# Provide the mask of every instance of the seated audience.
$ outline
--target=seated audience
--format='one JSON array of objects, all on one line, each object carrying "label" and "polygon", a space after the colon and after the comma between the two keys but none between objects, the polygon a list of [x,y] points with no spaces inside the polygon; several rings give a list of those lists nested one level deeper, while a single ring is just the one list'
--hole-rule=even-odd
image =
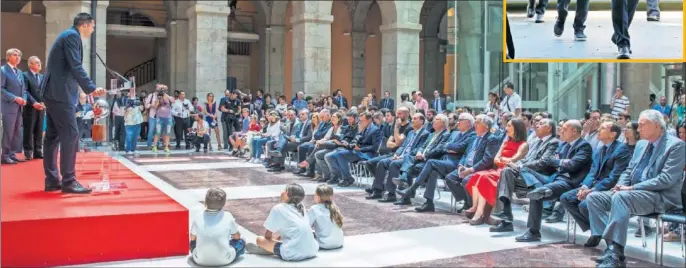
[{"label": "seated audience", "polygon": [[[334,172],[330,172],[335,166],[333,155],[338,152],[344,150],[349,147],[349,145],[353,143],[358,135],[363,129],[359,128],[358,118],[358,114],[355,109],[352,109],[347,113],[346,119],[342,121],[344,124],[347,123],[347,125],[343,125],[342,132],[342,137],[331,140],[336,146],[329,152],[324,155],[324,162],[327,165],[325,169],[322,168],[323,171],[328,171],[330,178],[326,183],[332,185],[340,183],[340,173]],[[351,107],[355,108],[355,106]]]},{"label": "seated audience", "polygon": [[315,143],[315,149],[310,153],[305,161],[304,166],[315,165],[315,169],[316,177],[311,180],[321,182],[327,182],[331,177],[331,173],[324,158],[326,154],[335,150],[338,146],[334,141],[342,138],[346,127],[342,125],[343,121],[343,114],[337,111],[331,118],[332,127],[327,132],[323,139],[320,140]]},{"label": "seated audience", "polygon": [[513,218],[511,204],[511,195],[524,196],[533,186],[527,184],[527,182],[521,175],[522,173],[533,172],[540,174],[552,174],[554,169],[545,165],[545,160],[553,156],[559,147],[559,141],[556,137],[556,123],[550,119],[541,119],[535,127],[536,139],[532,141],[526,156],[522,160],[507,163],[500,173],[500,178],[497,185],[497,196],[498,200],[502,205],[502,212],[496,216],[502,219],[498,225],[490,228],[490,232],[510,232],[514,230],[512,224]]},{"label": "seated audience", "polygon": [[[331,127],[331,115],[329,110],[324,109],[319,112],[320,122],[316,125],[312,125],[313,129],[314,128],[312,137],[309,141],[302,144],[298,146],[298,157],[295,163],[300,163],[305,160],[307,156],[313,151],[315,147],[316,141],[323,139],[326,134]],[[294,172],[294,174],[312,178],[315,177],[314,170],[314,165],[307,168],[301,167],[298,171]]]},{"label": "seated audience", "polygon": [[[586,198],[591,192],[598,192],[607,191],[613,188],[617,182],[622,172],[627,168],[631,155],[627,146],[618,141],[621,132],[621,128],[619,124],[612,122],[603,122],[598,131],[597,138],[602,145],[594,155],[591,170],[582,183],[581,187],[564,193],[560,198],[561,203],[574,219],[584,233],[591,228],[588,217],[588,210]],[[601,233],[592,233],[591,236],[584,246],[587,247],[596,247],[601,240]]]},{"label": "seated audience", "polygon": [[[304,188],[297,184],[289,184],[281,194],[281,198],[280,203],[274,206],[271,210],[264,224],[266,230],[264,236],[258,236],[255,244],[249,243],[246,247],[247,251],[254,254],[273,254],[285,261],[296,261],[308,259],[315,257],[319,249],[319,245],[313,234],[309,218],[302,203],[305,196]],[[281,235],[279,237],[274,237],[275,232]]]},{"label": "seated audience", "polygon": [[246,134],[250,131],[259,131],[259,125],[257,122],[257,115],[250,115],[248,110],[244,109],[242,112],[242,128],[240,132],[234,132],[232,136],[228,138],[231,145],[232,151],[232,155],[235,156],[244,155],[245,140]]},{"label": "seated audience", "polygon": [[470,180],[465,186],[466,191],[472,198],[474,204],[473,207],[465,211],[468,218],[471,218],[470,225],[480,225],[490,221],[490,214],[496,203],[497,187],[501,171],[507,164],[516,162],[523,158],[528,152],[528,145],[526,142],[528,132],[526,124],[520,118],[514,118],[507,124],[506,133],[507,137],[494,158],[495,168],[479,171],[473,174]]},{"label": "seated audience", "polygon": [[344,238],[344,234],[342,229],[343,225],[343,217],[338,208],[334,203],[333,199],[334,191],[331,187],[325,184],[322,184],[317,187],[315,191],[314,200],[315,204],[309,208],[307,213],[310,224],[314,229],[314,234],[315,238],[319,244],[320,249],[335,249],[343,247]]},{"label": "seated audience", "polygon": [[320,116],[316,113],[312,114],[312,120],[308,119],[309,115],[309,110],[301,110],[299,114],[299,119],[296,125],[290,124],[288,131],[283,134],[280,138],[272,159],[272,167],[267,171],[280,172],[285,169],[285,155],[289,152],[296,152],[299,146],[304,143],[308,142],[312,139],[313,133],[313,129],[317,128],[320,122]]},{"label": "seated audience", "polygon": [[[384,151],[384,145],[380,150],[380,155],[363,163],[371,174],[374,174],[379,162],[384,159],[391,158],[399,147],[400,147],[404,140],[412,129],[410,126],[409,110],[403,106],[397,109],[397,118],[391,126],[389,135],[384,143],[385,143],[385,148],[392,149],[390,150]],[[392,111],[388,110],[387,113],[387,120],[389,118],[388,114],[392,114]],[[365,190],[369,193],[371,193],[371,187]]]},{"label": "seated audience", "polygon": [[601,234],[608,246],[604,255],[597,259],[600,267],[618,267],[625,266],[625,259],[624,250],[630,217],[636,215],[645,215],[653,213],[659,213],[676,209],[682,209],[681,194],[682,179],[685,163],[686,148],[684,142],[673,136],[666,134],[665,122],[661,113],[654,110],[644,110],[639,117],[639,130],[641,136],[628,167],[621,175],[618,182],[611,191],[593,192],[586,197],[588,206],[590,226],[593,234]]},{"label": "seated audience", "polygon": [[425,185],[426,189],[422,196],[427,200],[423,206],[414,209],[418,212],[429,212],[434,211],[433,199],[438,178],[442,178],[456,169],[468,146],[475,136],[473,128],[475,119],[471,114],[463,113],[458,116],[457,129],[451,133],[450,140],[437,150],[435,154],[437,158],[429,159],[423,167],[419,175],[413,184],[407,190],[396,190],[397,193],[406,198],[414,196],[417,189],[420,185]]},{"label": "seated audience", "polygon": [[592,162],[592,157],[593,151],[590,144],[581,137],[583,129],[581,123],[577,120],[569,120],[563,126],[560,134],[561,140],[566,143],[558,149],[555,156],[545,160],[545,165],[555,169],[556,173],[549,177],[552,179],[536,177],[536,179],[550,181],[528,193],[527,196],[530,200],[528,219],[527,223],[528,231],[522,235],[516,237],[516,242],[525,242],[540,241],[541,237],[540,228],[542,219],[543,207],[543,201],[547,201],[559,199],[562,194],[578,187],[589,172]]},{"label": "seated audience", "polygon": [[269,124],[266,128],[266,132],[258,134],[258,136],[253,138],[252,144],[251,159],[251,163],[260,163],[260,160],[263,153],[265,144],[269,141],[278,139],[281,133],[280,124],[281,126],[280,118],[277,112],[271,112],[267,117]]},{"label": "seated audience", "polygon": [[[365,199],[380,199],[379,202],[396,202],[395,186],[392,182],[391,178],[398,177],[400,168],[389,169],[392,165],[398,167],[406,163],[410,163],[409,159],[413,158],[416,154],[418,150],[430,134],[424,128],[425,116],[419,113],[412,115],[411,128],[399,149],[391,157],[382,159],[378,163],[373,171],[374,179],[372,184],[371,191],[366,191],[370,194]],[[384,188],[387,192],[385,196],[383,194]],[[399,113],[401,109],[407,109],[402,107],[398,109]]]},{"label": "seated audience", "polygon": [[359,115],[359,127],[362,131],[358,131],[358,135],[352,143],[348,145],[347,149],[334,152],[331,158],[335,161],[331,161],[332,166],[328,168],[340,171],[342,181],[338,186],[347,187],[356,182],[350,173],[349,163],[364,160],[368,160],[376,156],[376,152],[380,145],[382,138],[381,130],[373,124],[370,113],[365,112]]},{"label": "seated audience", "polygon": [[222,190],[218,188],[212,188],[207,191],[205,199],[205,204],[206,210],[195,216],[192,222],[190,240],[190,249],[193,260],[196,264],[204,266],[225,266],[231,263],[245,251],[245,242],[241,237],[237,225],[233,216],[229,212],[222,210],[226,202],[226,193]]}]

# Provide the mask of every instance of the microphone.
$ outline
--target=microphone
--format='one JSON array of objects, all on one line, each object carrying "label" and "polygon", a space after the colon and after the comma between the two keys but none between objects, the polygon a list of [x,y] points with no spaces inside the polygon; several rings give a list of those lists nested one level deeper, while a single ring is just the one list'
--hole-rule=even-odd
[{"label": "microphone", "polygon": [[124,82],[124,84],[122,88],[116,89],[112,89],[108,91],[108,94],[113,95],[117,93],[117,91],[131,90],[131,89],[135,88],[135,83],[126,78],[122,75],[115,71],[109,68],[101,57],[96,51],[95,54],[96,56],[108,72],[115,77],[116,77]]}]

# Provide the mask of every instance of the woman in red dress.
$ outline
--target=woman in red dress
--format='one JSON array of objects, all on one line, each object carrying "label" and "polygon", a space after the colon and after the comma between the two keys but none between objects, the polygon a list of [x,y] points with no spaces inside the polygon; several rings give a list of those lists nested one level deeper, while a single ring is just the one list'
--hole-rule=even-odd
[{"label": "woman in red dress", "polygon": [[508,122],[506,129],[506,138],[494,159],[495,169],[481,171],[473,174],[465,188],[472,197],[474,206],[464,213],[471,218],[470,225],[480,225],[489,222],[495,222],[490,220],[490,215],[497,199],[497,187],[500,176],[501,170],[509,163],[515,162],[523,158],[528,152],[528,146],[526,142],[527,136],[527,131],[524,123],[520,118],[515,118]]}]

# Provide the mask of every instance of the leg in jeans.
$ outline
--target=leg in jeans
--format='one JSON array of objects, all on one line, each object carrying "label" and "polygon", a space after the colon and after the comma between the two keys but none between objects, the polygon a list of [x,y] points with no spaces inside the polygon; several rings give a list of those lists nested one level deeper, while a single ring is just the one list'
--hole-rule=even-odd
[{"label": "leg in jeans", "polygon": [[647,0],[647,16],[655,16],[659,18],[660,15],[659,0]]},{"label": "leg in jeans", "polygon": [[331,178],[331,173],[329,167],[324,159],[326,154],[332,151],[333,150],[327,149],[320,149],[322,150],[318,150],[315,154],[315,158],[314,165],[316,166],[316,170],[321,174],[323,178],[327,178],[327,179]]},{"label": "leg in jeans", "polygon": [[156,127],[157,123],[157,119],[155,118],[150,117],[148,121],[148,130],[147,145],[148,147],[152,147],[152,145],[157,128]]},{"label": "leg in jeans", "polygon": [[334,155],[334,159],[338,162],[338,167],[340,168],[341,178],[345,181],[353,181],[354,183],[354,179],[350,172],[349,163],[361,160],[357,152],[352,151],[348,150],[342,150]]},{"label": "leg in jeans", "polygon": [[612,14],[612,21],[613,25],[614,33],[611,39],[618,47],[630,47],[630,39],[628,29],[630,25],[638,3],[638,0],[611,0]]},{"label": "leg in jeans", "polygon": [[[327,165],[329,170],[341,170],[338,166],[338,162],[334,159],[335,154],[343,150],[344,149],[336,149],[329,152],[324,155],[324,159]],[[340,172],[331,172],[330,175],[331,175],[330,179],[333,180],[339,180],[340,178]],[[347,167],[346,165],[345,169],[349,169],[348,165]]]},{"label": "leg in jeans", "polygon": [[135,125],[126,125],[126,133],[125,150],[127,153],[131,151],[132,151],[132,138],[134,138],[134,129]]},{"label": "leg in jeans", "polygon": [[573,26],[575,31],[582,31],[586,29],[585,22],[586,22],[589,9],[590,0],[577,0],[577,4],[576,9],[574,22]]}]

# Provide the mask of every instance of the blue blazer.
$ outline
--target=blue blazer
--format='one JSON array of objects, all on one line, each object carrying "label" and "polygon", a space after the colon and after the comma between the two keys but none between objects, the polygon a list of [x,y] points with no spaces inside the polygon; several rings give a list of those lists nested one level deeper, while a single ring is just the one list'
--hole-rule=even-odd
[{"label": "blue blazer", "polygon": [[82,38],[76,28],[72,27],[61,33],[56,39],[50,50],[47,60],[46,72],[42,86],[43,98],[47,101],[53,101],[77,106],[79,97],[78,86],[87,94],[92,93],[96,88],[96,86],[85,71],[82,64],[83,55]]},{"label": "blue blazer", "polygon": [[[471,129],[464,133],[463,133],[450,141],[443,147],[444,153],[442,159],[445,160],[451,160],[457,165],[466,152],[468,147],[472,142],[475,136],[475,133],[473,129]],[[456,129],[452,134],[460,133]],[[447,151],[455,151],[455,153],[451,153]]]},{"label": "blue blazer", "polygon": [[[407,135],[403,142],[396,152],[396,155],[401,156],[403,151],[409,146],[410,147],[409,151],[409,155],[414,157],[421,144],[425,143],[426,139],[429,134],[426,130],[422,128],[419,132],[415,134],[414,129],[410,130]],[[415,135],[420,135],[413,140],[410,145],[410,141]]]},{"label": "blue blazer", "polygon": [[640,140],[636,145],[632,158],[627,168],[621,175],[617,184],[625,186],[633,186],[633,190],[644,190],[658,193],[661,197],[664,206],[656,209],[665,209],[662,211],[669,211],[673,209],[682,208],[681,198],[682,178],[686,161],[684,157],[686,154],[686,147],[683,141],[666,133],[660,138],[659,147],[655,148],[647,168],[643,172],[642,176],[644,180],[640,182],[632,182],[632,176],[636,166],[644,155],[648,141],[644,140]]},{"label": "blue blazer", "polygon": [[[559,159],[552,158],[548,160],[550,166],[557,168],[557,173],[552,175],[553,181],[558,180],[565,180],[570,186],[575,187],[580,185],[588,174],[591,168],[593,151],[592,147],[588,142],[583,139],[580,139],[572,146],[568,143],[561,145],[556,153],[559,157]],[[569,174],[569,178],[560,174]],[[562,164],[564,159],[568,160]]]},{"label": "blue blazer", "polygon": [[589,173],[584,180],[582,184],[596,191],[607,191],[614,187],[618,180],[621,174],[627,167],[631,158],[628,147],[623,143],[616,141],[608,147],[608,152],[603,155],[602,150],[598,150],[594,155],[593,160],[593,164]]},{"label": "blue blazer", "polygon": [[296,142],[308,142],[312,139],[313,135],[312,125],[310,120],[308,120],[304,122],[300,122],[299,126],[294,133],[295,139],[296,137]]},{"label": "blue blazer", "polygon": [[383,139],[381,131],[375,124],[372,123],[360,134],[356,137],[356,144],[361,148],[358,152],[362,154],[363,158],[369,159],[376,156],[378,149]]},{"label": "blue blazer", "polygon": [[2,102],[0,110],[2,114],[16,114],[20,112],[21,106],[14,101],[16,97],[24,98],[26,87],[25,80],[22,73],[18,68],[16,76],[9,65],[6,64],[0,67],[1,72],[0,79],[0,85],[2,92],[1,98]]},{"label": "blue blazer", "polygon": [[[476,143],[474,142],[478,137],[474,137],[467,150],[465,153],[465,157],[462,157],[459,165],[462,166],[474,168],[474,172],[490,169],[494,167],[494,159],[497,153],[500,148],[500,142],[499,144],[500,137],[494,135],[490,132],[487,132],[482,139],[477,148],[475,148]],[[473,165],[469,166],[467,164],[467,156],[470,152],[475,150],[474,161]]]},{"label": "blue blazer", "polygon": [[313,134],[312,138],[309,140],[320,140],[325,137],[325,136],[328,131],[332,126],[331,122],[330,121],[328,122],[322,122],[318,125],[317,129]]}]

